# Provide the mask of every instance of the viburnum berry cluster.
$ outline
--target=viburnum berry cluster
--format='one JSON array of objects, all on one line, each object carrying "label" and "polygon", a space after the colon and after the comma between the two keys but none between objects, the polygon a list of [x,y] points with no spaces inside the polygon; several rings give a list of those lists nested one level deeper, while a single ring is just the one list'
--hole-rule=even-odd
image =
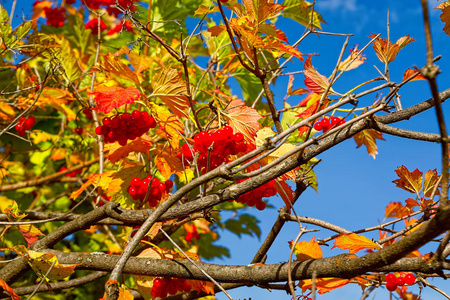
[{"label": "viburnum berry cluster", "polygon": [[110,29],[107,33],[107,35],[111,35],[115,33],[121,32],[122,30],[129,31],[129,32],[133,31],[133,27],[131,22],[127,20],[124,23],[118,24],[114,27]]},{"label": "viburnum berry cluster", "polygon": [[159,277],[154,279],[153,284],[151,295],[155,298],[162,298],[162,299],[166,298],[168,294],[174,295],[178,292],[189,292],[192,288],[188,281],[184,279],[178,278],[161,278]]},{"label": "viburnum berry cluster", "polygon": [[[93,35],[97,35],[98,34],[99,26],[99,22],[97,18],[94,18],[86,23],[85,26],[86,29],[91,29]],[[107,26],[104,22],[104,21],[100,19],[100,32],[103,32],[105,29],[106,31]]]},{"label": "viburnum berry cluster", "polygon": [[150,207],[156,207],[162,196],[167,193],[172,188],[173,184],[172,180],[168,180],[164,183],[160,182],[156,177],[148,176],[142,180],[138,176],[131,179],[129,187],[127,189],[128,194],[135,200],[144,201],[148,189],[148,195],[147,202]]},{"label": "viburnum berry cluster", "polygon": [[62,27],[66,18],[64,15],[65,9],[63,8],[56,8],[44,7],[43,9],[45,13],[46,19],[47,17],[46,24],[55,27]]},{"label": "viburnum berry cluster", "polygon": [[194,153],[199,151],[198,165],[199,169],[202,173],[206,173],[208,166],[208,158],[209,160],[209,170],[215,169],[223,163],[229,163],[229,155],[235,155],[246,152],[248,147],[247,143],[245,142],[243,134],[238,132],[234,134],[231,126],[226,126],[214,132],[201,131],[194,138],[193,152],[188,144],[184,144],[182,147],[182,153],[177,154],[179,159],[184,159],[187,163],[191,163],[193,161]]},{"label": "viburnum berry cluster", "polygon": [[25,136],[26,134],[26,130],[28,130],[32,128],[34,126],[35,122],[35,117],[33,116],[29,116],[28,118],[21,116],[23,117],[19,118],[19,122],[15,127],[20,137],[21,136]]},{"label": "viburnum berry cluster", "polygon": [[324,133],[326,132],[333,127],[335,127],[341,125],[345,123],[345,121],[343,118],[337,117],[325,117],[315,123],[314,125],[314,129],[318,131],[323,131]]},{"label": "viburnum berry cluster", "polygon": [[95,131],[98,135],[102,135],[107,143],[113,143],[117,141],[122,146],[126,145],[128,140],[133,140],[147,132],[151,128],[156,127],[156,120],[145,111],[134,110],[132,113],[120,113],[113,116],[112,118],[108,117],[104,117],[102,121],[103,125],[97,127]]},{"label": "viburnum berry cluster", "polygon": [[409,285],[413,285],[415,282],[415,278],[414,274],[410,273],[408,273],[405,275],[401,275],[397,276],[392,273],[390,273],[386,275],[386,288],[391,292],[396,290],[398,286]]},{"label": "viburnum berry cluster", "polygon": [[[267,197],[271,197],[276,195],[277,191],[275,187],[275,181],[271,180],[265,184],[251,191],[246,193],[239,196],[235,201],[239,203],[245,203],[251,207],[255,206],[259,210],[264,210],[266,206],[265,202],[262,201],[262,198]],[[238,183],[245,180],[239,180]],[[230,203],[234,200],[229,200]]]}]

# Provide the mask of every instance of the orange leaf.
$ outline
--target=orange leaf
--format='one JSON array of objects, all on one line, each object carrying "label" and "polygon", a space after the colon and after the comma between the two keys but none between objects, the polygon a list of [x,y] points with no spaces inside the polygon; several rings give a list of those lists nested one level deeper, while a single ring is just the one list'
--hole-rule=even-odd
[{"label": "orange leaf", "polygon": [[399,179],[393,181],[393,183],[395,183],[397,187],[401,188],[409,192],[419,194],[420,190],[422,189],[422,185],[423,173],[421,172],[417,169],[412,172],[412,174],[405,166],[401,166],[396,170],[395,171],[396,173],[399,177]]},{"label": "orange leaf", "polygon": [[443,3],[439,6],[436,8],[440,8],[442,12],[440,16],[441,21],[444,22],[444,26],[443,31],[448,35],[450,35],[450,5],[441,5],[446,3],[447,2]]},{"label": "orange leaf", "polygon": [[407,215],[411,212],[408,208],[409,207],[405,207],[400,203],[402,202],[392,202],[388,204],[385,210],[385,218],[389,218],[391,217],[395,218],[399,218],[403,217]]},{"label": "orange leaf", "polygon": [[92,174],[88,176],[88,180],[77,190],[71,193],[70,199],[75,199],[90,185],[97,185],[101,187],[106,191],[110,193],[116,192],[120,190],[120,179],[115,178],[118,172],[111,170],[112,171],[107,171],[101,174]]},{"label": "orange leaf", "polygon": [[355,142],[357,143],[357,148],[364,144],[366,146],[368,154],[372,156],[375,159],[376,154],[378,154],[377,150],[376,139],[384,140],[383,136],[382,138],[382,133],[373,129],[366,129],[354,135]]},{"label": "orange leaf", "polygon": [[138,89],[131,87],[124,89],[117,86],[113,87],[103,86],[97,86],[95,91],[89,94],[93,94],[98,105],[92,109],[94,109],[106,113],[110,113],[113,109],[118,108],[123,105],[132,103],[140,98],[140,93]]},{"label": "orange leaf", "polygon": [[274,187],[275,187],[278,193],[281,197],[285,203],[286,206],[289,211],[294,200],[293,199],[294,192],[288,184],[283,180],[276,179],[275,182],[276,183]]},{"label": "orange leaf", "polygon": [[229,126],[233,128],[234,133],[241,132],[244,136],[245,140],[249,143],[255,143],[255,139],[257,131],[262,127],[258,121],[262,116],[254,109],[250,107],[245,105],[243,101],[239,99],[235,99],[229,103],[227,111],[223,113],[224,117],[227,121]]},{"label": "orange leaf", "polygon": [[[304,73],[305,77],[305,85],[306,85],[308,89],[317,94],[322,94],[327,88],[330,84],[327,78],[319,73],[317,71],[312,65],[311,62],[311,55],[305,62],[305,69]],[[336,94],[336,93],[331,87],[328,93],[329,94]]]},{"label": "orange leaf", "polygon": [[380,249],[379,245],[376,244],[369,239],[363,236],[354,233],[346,234],[341,233],[335,240],[333,248],[337,247],[342,250],[348,249],[350,253],[355,253],[361,250],[366,249]]},{"label": "orange leaf", "polygon": [[419,72],[419,71],[408,68],[405,72],[404,72],[402,81],[404,81],[410,77],[416,74],[418,74],[415,77],[410,80],[410,81],[419,80],[426,80]]},{"label": "orange leaf", "polygon": [[138,152],[147,153],[150,149],[152,145],[152,138],[144,134],[143,136],[137,138],[131,142],[126,145],[119,148],[115,151],[112,153],[108,155],[108,158],[113,164],[120,160],[124,159],[125,158],[132,152]]},{"label": "orange leaf", "polygon": [[[321,249],[318,243],[314,241],[316,240],[314,236],[309,242],[303,241],[300,242],[295,245],[294,254],[296,255],[297,261],[302,261],[312,259],[318,259],[323,257],[323,254]],[[288,243],[291,245],[292,241]]]},{"label": "orange leaf", "polygon": [[0,101],[0,118],[7,121],[8,122],[12,121],[14,118],[15,112],[13,108],[9,105],[3,101]]},{"label": "orange leaf", "polygon": [[21,299],[14,291],[4,280],[0,279],[0,287],[10,296],[12,300],[19,300]]},{"label": "orange leaf", "polygon": [[338,69],[348,71],[354,69],[358,67],[365,62],[366,58],[364,55],[360,54],[358,56],[359,51],[358,50],[358,46],[354,46],[356,47],[352,49],[350,49],[351,54],[344,60],[339,64]]},{"label": "orange leaf", "polygon": [[[423,189],[423,195],[426,197],[430,197],[432,193],[432,192],[436,185],[439,179],[439,176],[436,169],[432,170],[429,170],[425,173]],[[439,189],[436,189],[436,195],[440,195]]]},{"label": "orange leaf", "polygon": [[[377,37],[373,43],[373,47],[379,60],[384,63],[389,63],[393,61],[396,57],[398,53],[398,51],[414,40],[407,35],[398,39],[395,44],[392,44],[390,40],[384,39]],[[369,38],[373,38],[377,35],[373,34]]]},{"label": "orange leaf", "polygon": [[38,236],[45,236],[38,228],[33,225],[29,224],[24,224],[26,225],[19,225],[17,226],[22,235],[27,242],[29,246],[35,242],[39,239]]},{"label": "orange leaf", "polygon": [[[334,289],[340,288],[348,284],[351,280],[332,277],[328,277],[330,278],[317,278],[315,281],[315,285],[318,290],[318,293],[322,295]],[[307,289],[311,290],[313,283],[312,279],[308,279],[304,280],[300,280],[298,286],[302,288],[303,294]]]},{"label": "orange leaf", "polygon": [[215,294],[214,289],[214,285],[212,282],[197,280],[189,280],[188,278],[187,282],[191,287],[194,291],[195,290],[200,293],[202,291],[208,294],[214,295]]},{"label": "orange leaf", "polygon": [[177,158],[176,154],[170,149],[166,149],[169,147],[164,148],[163,145],[157,144],[157,148],[154,152],[155,159],[155,163],[157,168],[160,172],[163,177],[167,179],[173,174],[177,174],[179,177],[183,177],[185,172],[185,168],[189,166],[183,166],[181,160]]},{"label": "orange leaf", "polygon": [[33,14],[31,18],[33,20],[35,20],[41,17],[45,18],[46,16],[44,10],[44,8],[51,8],[52,4],[52,2],[50,1],[39,1],[41,2],[36,2],[34,6],[33,4]]},{"label": "orange leaf", "polygon": [[188,111],[190,107],[189,100],[187,96],[186,82],[182,80],[181,76],[176,69],[170,68],[164,68],[153,76],[151,84],[153,89],[152,95],[160,98],[173,112],[173,113],[179,117],[188,117]]},{"label": "orange leaf", "polygon": [[117,300],[133,300],[134,298],[134,297],[128,289],[123,285],[121,286],[123,287],[119,287],[119,295]]},{"label": "orange leaf", "polygon": [[320,110],[317,109],[319,105],[321,97],[322,96],[316,93],[312,92],[311,91],[299,104],[299,106],[307,106],[305,107],[307,108],[295,117],[300,117],[303,119],[305,119],[309,117],[318,111],[325,108],[328,104],[327,98],[326,100],[325,98],[322,106]]},{"label": "orange leaf", "polygon": [[212,27],[211,27],[207,29],[208,30],[206,31],[211,33],[211,36],[216,37],[223,33],[224,32],[226,32],[226,26],[224,25],[217,25]]}]

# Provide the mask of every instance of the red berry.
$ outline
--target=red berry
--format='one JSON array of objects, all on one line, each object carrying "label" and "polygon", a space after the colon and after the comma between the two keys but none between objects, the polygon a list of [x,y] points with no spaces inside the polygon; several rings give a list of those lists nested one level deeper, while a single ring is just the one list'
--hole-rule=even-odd
[{"label": "red berry", "polygon": [[415,278],[414,274],[410,273],[409,273],[407,274],[406,274],[404,278],[405,278],[405,283],[408,285],[413,285],[415,282]]},{"label": "red berry", "polygon": [[220,2],[224,4],[228,2],[228,0],[219,0]]},{"label": "red berry", "polygon": [[394,274],[390,273],[386,275],[386,282],[389,283],[395,283],[397,278]]},{"label": "red berry", "polygon": [[261,201],[256,203],[256,207],[257,209],[262,211],[263,210],[264,210],[266,206],[265,202]]},{"label": "red berry", "polygon": [[163,283],[162,278],[156,278],[155,280],[154,278],[153,284],[153,288],[156,288],[154,287],[158,288],[162,287]]},{"label": "red berry", "polygon": [[23,124],[23,128],[27,130],[27,129],[31,129],[34,126],[35,122],[35,118],[34,116],[30,116],[28,119],[27,118]]},{"label": "red berry", "polygon": [[401,277],[398,277],[396,283],[398,286],[402,286],[405,285],[405,278],[403,276],[399,276]]},{"label": "red berry", "polygon": [[168,179],[165,183],[166,190],[168,190],[172,188],[173,186],[173,181],[169,180]]},{"label": "red berry", "polygon": [[318,131],[321,131],[322,129],[322,123],[320,122],[316,122],[314,125],[314,129]]},{"label": "red berry", "polygon": [[83,128],[78,127],[76,128],[75,129],[75,133],[79,135],[82,135],[83,131]]},{"label": "red berry", "polygon": [[341,119],[338,117],[332,117],[331,120],[331,125],[335,125],[339,123]]},{"label": "red berry", "polygon": [[396,290],[397,288],[397,284],[393,283],[387,283],[386,286],[387,289],[392,292]]},{"label": "red berry", "polygon": [[233,138],[236,143],[240,143],[244,141],[244,137],[242,133],[238,132],[239,133],[234,134]]}]

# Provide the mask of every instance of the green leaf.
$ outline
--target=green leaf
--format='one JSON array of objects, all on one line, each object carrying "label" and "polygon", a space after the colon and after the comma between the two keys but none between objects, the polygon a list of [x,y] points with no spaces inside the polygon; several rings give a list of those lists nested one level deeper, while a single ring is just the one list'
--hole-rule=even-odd
[{"label": "green leaf", "polygon": [[207,260],[209,260],[215,257],[223,258],[221,256],[230,257],[230,254],[228,249],[224,247],[220,246],[213,245],[214,240],[211,235],[212,234],[203,234],[200,239],[199,242],[198,255]]},{"label": "green leaf", "polygon": [[229,230],[234,233],[240,237],[241,237],[242,234],[246,234],[252,236],[255,234],[259,238],[261,233],[260,229],[258,225],[259,221],[254,216],[247,214],[243,214],[239,216],[239,219],[231,219],[225,222],[225,228]]},{"label": "green leaf", "polygon": [[313,17],[313,21],[312,25],[316,28],[321,29],[321,23],[326,23],[322,18],[320,14],[315,11],[313,16],[312,11],[312,3],[307,1],[301,0],[285,0],[282,4],[286,6],[281,12],[283,16],[291,19],[297,22],[306,27],[308,26]]}]

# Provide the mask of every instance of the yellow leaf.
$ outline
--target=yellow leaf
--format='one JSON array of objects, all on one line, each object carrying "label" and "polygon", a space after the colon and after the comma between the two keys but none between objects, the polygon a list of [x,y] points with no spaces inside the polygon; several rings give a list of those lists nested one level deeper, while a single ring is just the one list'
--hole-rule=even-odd
[{"label": "yellow leaf", "polygon": [[8,122],[13,120],[14,118],[15,113],[13,108],[9,105],[4,102],[5,101],[0,101],[0,118],[3,119]]},{"label": "yellow leaf", "polygon": [[216,6],[210,9],[210,8],[202,4],[201,4],[198,9],[194,12],[194,15],[204,15],[209,13],[220,12],[219,8]]},{"label": "yellow leaf", "polygon": [[380,246],[376,244],[369,239],[363,236],[354,233],[346,234],[340,234],[335,240],[333,248],[337,247],[342,250],[348,249],[350,253],[355,253],[361,250],[366,249],[380,249]]},{"label": "yellow leaf", "polygon": [[32,140],[34,144],[38,144],[41,142],[50,141],[48,140],[54,141],[54,142],[58,140],[58,137],[59,136],[50,134],[44,131],[38,130],[33,130],[30,135],[30,137]]},{"label": "yellow leaf", "polygon": [[99,70],[109,72],[121,78],[129,80],[133,82],[139,86],[141,82],[136,74],[127,65],[123,63],[120,57],[117,57],[110,53],[103,56],[103,60],[99,64]]},{"label": "yellow leaf", "polygon": [[373,129],[366,129],[354,135],[355,142],[357,143],[357,148],[364,144],[366,146],[368,154],[371,155],[375,160],[376,154],[378,154],[377,150],[376,139],[384,140],[383,136],[382,138],[382,133]]},{"label": "yellow leaf", "polygon": [[[314,236],[309,242],[303,241],[300,242],[295,245],[294,252],[297,258],[297,261],[302,261],[310,259],[318,259],[323,257],[323,254],[321,249],[318,243],[314,241],[316,240]],[[292,243],[291,241],[290,244]]]},{"label": "yellow leaf", "polygon": [[169,110],[162,106],[157,105],[150,103],[152,114],[156,120],[160,127],[160,128],[165,134],[172,148],[175,149],[179,148],[179,142],[181,138],[181,134],[183,133],[184,127],[182,123],[178,120],[176,116],[172,114]]},{"label": "yellow leaf", "polygon": [[190,107],[189,100],[187,96],[186,82],[182,80],[180,75],[176,69],[170,68],[164,68],[153,76],[151,84],[153,89],[152,95],[160,98],[173,112],[173,113],[179,117],[188,117],[188,111]]}]

